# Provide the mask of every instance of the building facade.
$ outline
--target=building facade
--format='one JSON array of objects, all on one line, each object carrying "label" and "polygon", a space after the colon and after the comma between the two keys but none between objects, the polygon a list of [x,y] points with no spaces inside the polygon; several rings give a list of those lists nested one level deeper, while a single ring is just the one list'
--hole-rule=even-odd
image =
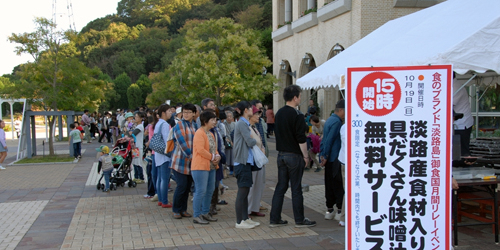
[{"label": "building facade", "polygon": [[[279,80],[279,90],[274,92],[273,105],[276,111],[285,104],[282,94],[282,89],[289,85],[296,83],[296,79],[307,74],[326,61],[390,20],[415,12],[443,1],[444,0],[273,0],[273,72]],[[300,110],[306,114],[309,99],[314,99],[320,110],[319,116],[323,119],[328,118],[337,101],[342,98],[341,91],[337,88],[329,88],[302,91]]]}]

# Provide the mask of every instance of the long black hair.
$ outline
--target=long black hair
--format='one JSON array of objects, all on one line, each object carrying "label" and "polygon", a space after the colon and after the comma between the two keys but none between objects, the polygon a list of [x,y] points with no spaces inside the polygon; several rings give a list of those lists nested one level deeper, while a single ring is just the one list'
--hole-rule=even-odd
[{"label": "long black hair", "polygon": [[236,106],[234,114],[234,118],[237,119],[242,116],[243,116],[245,109],[250,108],[251,110],[252,106],[248,101],[240,101],[240,102],[236,104]]}]

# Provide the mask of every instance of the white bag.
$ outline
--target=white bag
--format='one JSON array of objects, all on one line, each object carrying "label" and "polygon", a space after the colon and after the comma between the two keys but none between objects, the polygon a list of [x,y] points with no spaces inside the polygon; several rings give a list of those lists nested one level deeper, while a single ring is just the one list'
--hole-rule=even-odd
[{"label": "white bag", "polygon": [[261,168],[269,162],[268,158],[265,155],[256,144],[251,148],[254,158],[254,160],[258,168]]}]

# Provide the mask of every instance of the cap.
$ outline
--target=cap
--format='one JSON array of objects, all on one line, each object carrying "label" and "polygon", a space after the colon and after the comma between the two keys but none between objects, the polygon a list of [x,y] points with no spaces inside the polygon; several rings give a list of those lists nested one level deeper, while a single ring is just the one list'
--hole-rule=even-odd
[{"label": "cap", "polygon": [[131,117],[135,116],[130,112],[127,112],[124,117],[126,119],[130,117]]},{"label": "cap", "polygon": [[182,112],[182,107],[178,107],[176,110],[177,115],[178,114]]},{"label": "cap", "polygon": [[109,153],[109,147],[104,145],[103,145],[98,148],[96,148],[97,153],[98,152],[101,152],[107,154]]},{"label": "cap", "polygon": [[254,114],[261,112],[263,111],[257,108],[255,107],[257,106],[252,106],[253,115]]},{"label": "cap", "polygon": [[340,108],[345,109],[345,100],[343,99],[339,101],[338,101],[335,107],[336,108]]}]

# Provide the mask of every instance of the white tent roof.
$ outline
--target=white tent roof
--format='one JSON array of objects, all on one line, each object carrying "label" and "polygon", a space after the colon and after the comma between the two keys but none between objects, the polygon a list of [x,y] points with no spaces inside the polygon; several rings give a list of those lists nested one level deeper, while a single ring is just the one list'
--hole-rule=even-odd
[{"label": "white tent roof", "polygon": [[500,73],[500,0],[448,0],[447,1],[411,14],[388,22],[311,72],[297,80],[297,84],[306,89],[326,87],[339,85],[340,77],[346,73],[348,67],[393,66],[435,65],[452,64],[453,70],[459,74],[464,74],[471,70],[480,73],[490,70]]}]

